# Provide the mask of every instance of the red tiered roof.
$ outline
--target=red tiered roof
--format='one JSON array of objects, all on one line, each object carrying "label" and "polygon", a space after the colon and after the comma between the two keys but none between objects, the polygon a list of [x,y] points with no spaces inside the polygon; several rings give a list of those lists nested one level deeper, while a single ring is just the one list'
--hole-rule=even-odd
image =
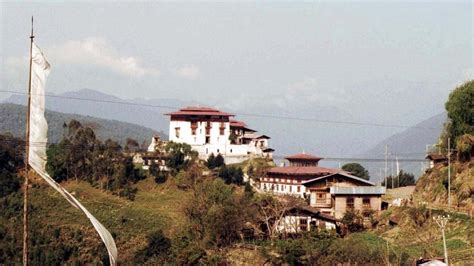
[{"label": "red tiered roof", "polygon": [[314,156],[309,154],[301,153],[299,154],[297,154],[285,157],[285,159],[286,159],[290,161],[318,161],[322,159],[321,157]]},{"label": "red tiered roof", "polygon": [[248,132],[255,132],[257,131],[250,128],[248,128],[246,124],[244,122],[236,120],[230,120],[230,127],[235,128],[239,128],[243,129]]},{"label": "red tiered roof", "polygon": [[233,127],[242,128],[246,128],[247,126],[244,122],[236,120],[230,120],[230,126]]},{"label": "red tiered roof", "polygon": [[327,168],[316,166],[305,167],[301,166],[286,166],[282,167],[274,167],[268,170],[268,174],[292,175],[295,176],[301,175],[310,176],[319,176],[333,174],[337,173],[341,171],[340,169],[328,168]]},{"label": "red tiered roof", "polygon": [[164,115],[175,116],[224,116],[228,117],[233,116],[235,115],[230,113],[219,111],[219,110],[208,107],[185,107],[187,108],[183,108],[178,111],[172,112]]}]

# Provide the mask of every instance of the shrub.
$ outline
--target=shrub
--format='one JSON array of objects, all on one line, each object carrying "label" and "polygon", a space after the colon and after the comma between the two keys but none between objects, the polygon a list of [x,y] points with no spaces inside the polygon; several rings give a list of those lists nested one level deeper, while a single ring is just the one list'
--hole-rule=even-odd
[{"label": "shrub", "polygon": [[364,230],[363,219],[361,215],[354,211],[347,211],[341,220],[341,221],[350,233],[356,232],[360,232]]},{"label": "shrub", "polygon": [[464,134],[458,138],[456,146],[458,151],[458,157],[461,162],[465,162],[470,161],[470,160],[474,153],[474,136],[469,134]]},{"label": "shrub", "polygon": [[224,159],[222,155],[221,154],[217,154],[217,156],[214,156],[213,152],[208,158],[206,164],[206,165],[209,169],[213,169],[218,168],[225,165]]},{"label": "shrub", "polygon": [[19,190],[20,188],[20,181],[17,175],[2,169],[1,171],[0,169],[0,197],[3,197],[15,192]]},{"label": "shrub", "polygon": [[152,161],[152,162],[149,168],[149,174],[153,176],[155,181],[157,184],[161,184],[166,182],[168,176],[166,172],[161,170],[159,165]]},{"label": "shrub", "polygon": [[243,185],[243,172],[241,168],[223,166],[219,171],[219,172],[218,176],[222,179],[223,179],[226,184],[231,184]]},{"label": "shrub", "polygon": [[429,220],[429,211],[427,207],[425,205],[421,205],[421,206],[409,208],[407,212],[409,216],[413,222],[416,226],[421,227]]},{"label": "shrub", "polygon": [[171,240],[165,236],[162,230],[158,230],[149,234],[147,237],[147,246],[143,249],[137,252],[135,256],[135,260],[139,263],[143,263],[151,259],[154,259],[154,262],[159,262],[163,263],[167,261],[169,255],[171,250]]}]

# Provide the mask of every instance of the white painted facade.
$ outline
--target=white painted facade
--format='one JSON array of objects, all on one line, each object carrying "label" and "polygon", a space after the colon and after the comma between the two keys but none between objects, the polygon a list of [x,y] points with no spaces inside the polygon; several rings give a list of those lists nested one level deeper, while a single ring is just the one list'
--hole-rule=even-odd
[{"label": "white painted facade", "polygon": [[331,222],[321,220],[314,217],[303,215],[285,215],[280,221],[277,228],[278,231],[284,233],[296,233],[308,231],[317,230],[317,228],[321,229],[332,230],[336,230],[336,224]]},{"label": "white painted facade", "polygon": [[171,118],[169,126],[169,140],[175,142],[189,144],[193,150],[197,151],[200,159],[206,160],[212,154],[216,155],[221,154],[224,158],[226,164],[239,163],[253,157],[264,157],[272,155],[263,151],[268,147],[268,140],[264,138],[260,139],[257,135],[255,139],[248,140],[248,143],[231,144],[230,137],[231,133],[230,122],[223,119],[223,121],[202,121],[196,118],[193,122],[187,119],[174,120]]},{"label": "white painted facade", "polygon": [[278,195],[289,195],[304,198],[306,191],[307,193],[307,188],[300,182],[294,179],[288,178],[280,178],[262,177],[260,184],[260,189],[265,192],[269,192]]}]

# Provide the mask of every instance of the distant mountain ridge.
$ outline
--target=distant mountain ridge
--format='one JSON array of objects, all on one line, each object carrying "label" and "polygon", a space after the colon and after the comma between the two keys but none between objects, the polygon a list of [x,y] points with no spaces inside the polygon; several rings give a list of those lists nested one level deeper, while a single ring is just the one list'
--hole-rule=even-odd
[{"label": "distant mountain ridge", "polygon": [[[164,106],[180,106],[189,105],[193,103],[170,99],[149,100],[137,98],[132,100],[125,100],[118,97],[100,92],[95,90],[87,89],[82,90],[67,92],[56,95],[57,97],[46,97],[46,105],[49,110],[65,113],[89,116],[105,119],[111,119],[138,125],[153,129],[157,131],[167,131],[168,127],[168,118],[162,115],[171,109],[169,108],[159,108],[144,106],[139,106],[145,103],[149,105]],[[3,102],[25,105],[26,101],[25,95],[12,95]],[[131,103],[129,104],[119,104],[121,103]],[[100,102],[93,102],[95,100]],[[92,101],[86,100],[91,99]]]},{"label": "distant mountain ridge", "polygon": [[[82,124],[92,127],[94,131],[99,139],[104,140],[108,138],[119,141],[123,145],[128,137],[135,139],[140,143],[150,143],[152,136],[158,134],[162,139],[167,139],[167,135],[161,132],[137,125],[119,121],[102,119],[93,117],[74,114],[68,114],[46,110],[46,118],[48,122],[48,142],[54,143],[61,140],[63,133],[63,122],[67,123],[72,119],[79,120]],[[25,131],[25,121],[26,107],[21,105],[6,103],[1,103],[0,106],[0,133],[10,133],[18,137],[24,137]]]},{"label": "distant mountain ridge", "polygon": [[[393,154],[404,154],[412,157],[398,157],[423,159],[426,145],[436,142],[446,118],[446,114],[439,114],[403,131],[396,128],[384,127],[364,126],[363,122],[374,123],[378,121],[367,121],[341,106],[320,105],[309,102],[278,104],[269,102],[246,109],[245,104],[221,109],[238,115],[235,119],[244,121],[252,128],[271,137],[270,146],[275,149],[275,155],[287,155],[303,151],[324,157],[344,158],[349,157],[382,159],[385,144],[389,144],[389,151]],[[47,108],[53,111],[90,116],[106,119],[112,119],[142,126],[158,131],[168,132],[169,120],[165,113],[186,106],[204,104],[197,102],[166,98],[160,99],[146,99],[142,98],[124,99],[90,89],[61,93],[54,97],[47,97]],[[362,164],[369,169],[372,177],[376,178],[383,165],[363,160]],[[406,164],[402,163],[401,168],[419,175],[421,167],[420,162]],[[321,163],[325,166],[337,167],[350,161],[325,159]],[[26,98],[22,95],[13,95],[4,101],[19,104],[25,104]],[[325,122],[317,121],[361,121],[363,125]],[[294,117],[298,119],[280,119],[279,117]],[[427,130],[418,128],[436,128]],[[77,99],[93,99],[91,101]],[[226,107],[225,102],[220,104]]]},{"label": "distant mountain ridge", "polygon": [[[389,174],[391,173],[392,161],[397,157],[400,159],[424,159],[426,149],[426,145],[431,145],[436,144],[443,129],[443,126],[447,119],[447,113],[441,113],[423,121],[414,126],[392,136],[380,142],[372,148],[360,155],[360,157],[367,158],[384,158],[385,146],[386,144],[388,147],[389,157]],[[421,172],[422,162],[400,162],[400,168],[406,171],[414,173],[417,177]],[[367,165],[372,177],[379,176],[380,168],[384,168],[384,163],[371,163]]]}]

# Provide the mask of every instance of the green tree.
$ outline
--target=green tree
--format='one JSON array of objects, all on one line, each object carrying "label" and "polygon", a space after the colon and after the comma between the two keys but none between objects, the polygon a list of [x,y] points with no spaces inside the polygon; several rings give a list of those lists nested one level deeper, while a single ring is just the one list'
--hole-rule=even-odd
[{"label": "green tree", "polygon": [[149,167],[149,174],[153,176],[156,183],[159,184],[165,183],[167,179],[167,175],[168,176],[166,172],[161,170],[159,165],[153,160],[152,160],[151,164]]},{"label": "green tree", "polygon": [[3,197],[19,190],[20,188],[20,182],[19,177],[15,174],[11,173],[4,169],[0,169],[0,197]]},{"label": "green tree", "polygon": [[139,148],[140,144],[139,146],[139,142],[132,138],[127,138],[126,140],[125,151],[130,152],[136,152]]},{"label": "green tree", "polygon": [[166,164],[169,168],[175,172],[179,172],[181,170],[185,170],[194,162],[197,157],[197,152],[193,151],[190,145],[184,143],[168,142],[165,147],[165,150],[168,155],[168,159],[166,160]]},{"label": "green tree", "polygon": [[[404,172],[402,169],[399,174],[396,176],[391,176],[387,177],[387,187],[392,188],[393,188],[409,186],[415,185],[416,181],[414,176],[412,173]],[[382,181],[382,185],[385,186],[385,181],[386,180]],[[392,186],[393,183],[393,187]]]},{"label": "green tree", "polygon": [[360,232],[364,230],[363,221],[363,217],[359,214],[353,211],[347,211],[341,220],[347,230],[352,233],[355,232]]},{"label": "green tree", "polygon": [[8,195],[19,190],[20,188],[20,180],[16,173],[23,165],[23,159],[24,143],[19,139],[14,137],[10,134],[6,134],[2,135],[0,133],[0,197]]},{"label": "green tree", "polygon": [[240,167],[236,167],[230,166],[231,167],[224,166],[220,168],[218,175],[220,178],[224,180],[226,184],[231,184],[243,185],[243,172],[241,168]]},{"label": "green tree", "polygon": [[216,167],[215,164],[215,157],[213,153],[211,153],[211,154],[208,158],[206,164],[206,166],[210,169],[214,169]]},{"label": "green tree", "polygon": [[214,162],[214,166],[216,167],[220,167],[225,165],[225,161],[222,155],[219,152],[215,158]]},{"label": "green tree", "polygon": [[194,196],[187,204],[185,208],[185,213],[191,224],[193,238],[202,241],[203,244],[209,246],[226,246],[239,239],[239,235],[244,225],[245,217],[244,206],[241,206],[241,202],[239,196],[234,192],[234,188],[225,184],[221,179],[208,179],[197,184],[193,192]]},{"label": "green tree", "polygon": [[0,170],[4,169],[10,172],[14,172],[23,166],[24,142],[19,139],[14,137],[10,134],[0,134]]},{"label": "green tree", "polygon": [[351,173],[351,174],[364,179],[367,180],[371,179],[370,178],[369,172],[361,165],[358,163],[349,163],[342,166],[342,168],[343,170]]},{"label": "green tree", "polygon": [[458,151],[458,159],[462,162],[467,162],[471,160],[471,159],[474,155],[474,135],[466,134],[464,134],[458,138],[456,142],[456,146]]},{"label": "green tree", "polygon": [[450,120],[448,124],[445,129],[452,141],[453,147],[457,144],[456,142],[458,137],[464,134],[469,134],[474,135],[474,79],[463,84],[450,93],[448,100],[445,105],[447,111],[448,117]]}]

